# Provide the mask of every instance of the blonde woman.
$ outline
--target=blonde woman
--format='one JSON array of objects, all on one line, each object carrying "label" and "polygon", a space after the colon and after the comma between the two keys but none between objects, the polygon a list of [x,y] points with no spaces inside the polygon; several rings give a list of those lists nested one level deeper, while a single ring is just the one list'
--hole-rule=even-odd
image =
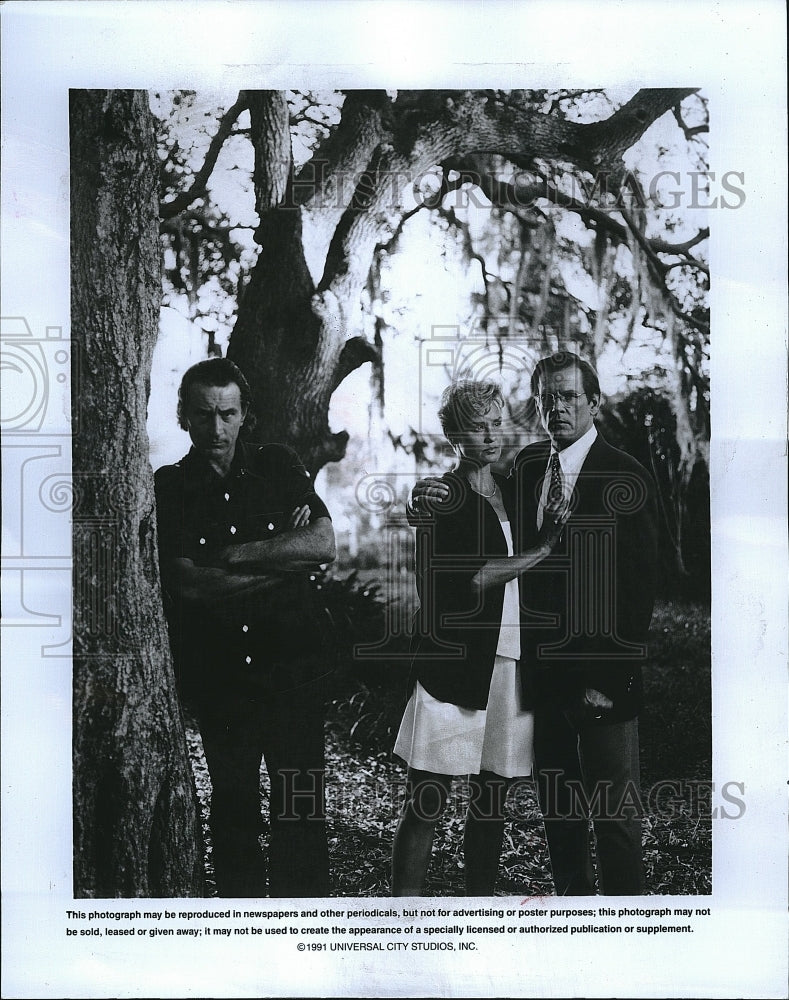
[{"label": "blonde woman", "polygon": [[500,458],[503,397],[494,382],[465,380],[452,383],[443,394],[439,413],[442,429],[458,456],[455,469],[441,478],[449,491],[448,499],[417,516],[416,579],[420,602],[410,681],[411,693],[393,750],[408,763],[406,798],[393,843],[392,895],[421,895],[432,849],[435,824],[445,808],[453,775],[470,775],[470,799],[464,830],[466,894],[492,896],[499,864],[507,791],[514,778],[532,774],[533,715],[522,694],[518,577],[547,556],[561,529],[562,513],[547,518],[536,547],[516,556],[512,530],[515,523],[514,486],[490,468]]}]

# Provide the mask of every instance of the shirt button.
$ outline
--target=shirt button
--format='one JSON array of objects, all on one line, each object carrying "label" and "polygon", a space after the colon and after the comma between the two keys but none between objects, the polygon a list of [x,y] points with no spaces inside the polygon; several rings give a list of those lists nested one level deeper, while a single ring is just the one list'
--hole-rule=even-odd
[{"label": "shirt button", "polygon": [[252,660],[251,656],[247,655],[249,656],[246,656],[245,661],[248,665],[251,664]]},{"label": "shirt button", "polygon": [[199,544],[201,545],[205,545],[206,543],[206,539],[202,537],[199,540]]},{"label": "shirt button", "polygon": [[250,627],[246,624],[242,625],[242,630],[244,633],[248,632],[249,628]]},{"label": "shirt button", "polygon": [[237,530],[235,526],[233,525],[231,525],[229,531],[230,529],[230,533],[234,535],[235,534]]},{"label": "shirt button", "polygon": [[225,502],[230,500],[230,494],[226,492],[224,495]]},{"label": "shirt button", "polygon": [[310,475],[309,471],[305,471],[305,474],[309,479]]},{"label": "shirt button", "polygon": [[275,527],[273,523],[269,522],[268,526],[267,526],[270,531],[274,530],[274,526]]}]

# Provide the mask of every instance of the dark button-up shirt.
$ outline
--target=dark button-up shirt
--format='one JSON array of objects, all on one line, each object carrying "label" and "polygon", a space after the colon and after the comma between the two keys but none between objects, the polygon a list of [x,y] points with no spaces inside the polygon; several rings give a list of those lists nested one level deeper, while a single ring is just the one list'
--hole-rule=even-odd
[{"label": "dark button-up shirt", "polygon": [[[178,594],[165,592],[165,602],[176,669],[183,692],[200,697],[211,697],[231,687],[280,690],[293,687],[327,671],[333,665],[329,627],[318,606],[307,573],[266,573],[273,583],[265,592],[233,599],[230,611],[226,601],[222,610],[194,604]],[[189,559],[197,566],[217,566],[217,553],[228,545],[269,539],[287,530],[293,509],[308,503],[312,521],[330,514],[316,493],[309,474],[293,450],[278,444],[255,446],[239,442],[228,474],[222,478],[194,448],[178,463],[158,469],[155,475],[160,562],[175,559]]]}]

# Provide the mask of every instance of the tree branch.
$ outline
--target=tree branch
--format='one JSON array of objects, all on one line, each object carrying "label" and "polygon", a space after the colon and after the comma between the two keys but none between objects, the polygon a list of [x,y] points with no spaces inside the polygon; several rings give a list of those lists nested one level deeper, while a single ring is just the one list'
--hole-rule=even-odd
[{"label": "tree branch", "polygon": [[381,359],[380,350],[373,344],[361,336],[351,338],[345,342],[334,370],[332,381],[332,392],[352,373],[366,363],[378,363]]},{"label": "tree branch", "polygon": [[[666,295],[672,312],[698,330],[707,333],[710,327],[684,310],[665,282],[665,276],[671,268],[684,265],[693,266],[709,274],[709,267],[688,253],[690,249],[709,237],[709,229],[705,228],[683,243],[671,244],[660,238],[647,238],[627,211],[620,210],[628,225],[620,224],[609,212],[590,207],[561,192],[546,179],[536,181],[532,187],[518,187],[502,181],[481,170],[478,158],[472,157],[460,161],[454,160],[448,161],[450,168],[455,170],[467,181],[477,184],[493,203],[522,216],[515,206],[522,209],[539,197],[546,197],[552,202],[578,214],[588,226],[605,230],[614,243],[628,243],[628,231],[632,233],[646,255],[655,283]],[[659,253],[671,255],[684,255],[685,260],[668,264],[658,257]]]},{"label": "tree branch", "polygon": [[[504,182],[480,169],[479,158],[472,157],[461,160],[447,160],[445,166],[460,173],[462,181],[477,185],[492,203],[523,218],[522,212],[536,210],[536,200],[542,198],[579,215],[590,228],[603,229],[617,242],[627,243],[628,228],[614,218],[611,212],[595,208],[559,191],[547,178],[541,178],[529,186],[516,186],[509,182]],[[670,243],[659,237],[646,238],[650,248],[656,253],[687,257],[685,261],[709,272],[705,264],[690,255],[688,251],[709,237],[711,231],[706,227],[699,230],[696,235],[681,243]]]},{"label": "tree branch", "polygon": [[[159,233],[171,236],[174,242],[173,247],[176,251],[176,256],[180,256],[177,249],[178,241],[186,242],[192,249],[198,240],[215,243],[219,245],[225,264],[238,257],[238,249],[231,236],[232,230],[249,227],[215,225],[201,212],[194,210],[189,210],[175,218],[161,220],[159,226]],[[186,227],[190,222],[197,226],[197,230]]]},{"label": "tree branch", "polygon": [[[403,194],[405,186],[424,171],[457,155],[472,153],[498,153],[517,164],[531,163],[538,157],[573,163],[585,170],[604,170],[613,175],[623,174],[622,156],[656,119],[694,90],[643,90],[607,120],[590,124],[571,123],[562,117],[504,105],[488,92],[429,91],[402,92],[380,115],[377,125],[379,138],[387,131],[389,140],[375,144],[364,170],[354,172],[356,187],[345,209],[336,216],[338,222],[328,245],[319,291],[331,290],[339,303],[354,303],[363,286],[375,247],[390,237],[404,211]],[[335,203],[328,210],[337,212]]]},{"label": "tree branch", "polygon": [[467,183],[475,184],[493,204],[516,215],[528,224],[535,225],[526,213],[536,213],[545,218],[545,214],[536,203],[541,198],[580,215],[589,228],[605,229],[616,242],[627,243],[627,227],[615,219],[610,212],[592,207],[560,191],[546,178],[542,177],[529,186],[517,186],[509,182],[504,182],[478,168],[478,158],[470,158],[475,165],[469,170],[465,157],[463,161],[447,160],[447,165],[461,174],[461,179]]},{"label": "tree branch", "polygon": [[629,101],[606,120],[580,127],[585,130],[584,141],[588,148],[593,164],[597,167],[617,165],[625,152],[637,142],[648,128],[665,113],[673,108],[685,98],[696,92],[697,88],[654,89],[648,88],[641,90]]},{"label": "tree branch", "polygon": [[175,196],[171,201],[162,203],[160,207],[160,215],[162,219],[171,218],[187,208],[192,202],[205,193],[207,182],[214,168],[220,151],[225,141],[231,133],[234,123],[239,116],[248,106],[246,98],[242,91],[236,101],[225,113],[220,120],[219,129],[211,141],[203,164],[199,171],[195,174],[191,186],[185,191]]},{"label": "tree branch", "polygon": [[312,115],[305,109],[292,115],[290,120],[292,125],[298,124],[302,122],[308,122],[322,129],[326,132],[331,131],[331,123],[326,120],[317,118]]},{"label": "tree branch", "polygon": [[263,90],[246,92],[250,113],[251,137],[254,149],[254,168],[253,175],[256,211],[261,220],[268,210],[280,204],[285,197],[291,174],[292,161],[288,106],[284,92]]},{"label": "tree branch", "polygon": [[382,121],[382,111],[389,99],[383,91],[351,91],[345,99],[339,124],[320,143],[310,159],[301,169],[294,180],[293,205],[306,207],[311,213],[327,212],[334,223],[341,217],[356,188],[358,177],[370,161],[375,149],[385,136]]},{"label": "tree branch", "polygon": [[687,125],[682,117],[679,105],[679,103],[672,108],[672,112],[675,119],[687,140],[689,140],[697,135],[709,132],[709,127],[706,123],[691,127]]},{"label": "tree branch", "polygon": [[710,233],[709,228],[704,228],[698,231],[696,236],[680,244],[671,244],[659,238],[652,238],[649,243],[656,252],[674,255],[686,254],[691,249],[698,244],[709,237]]},{"label": "tree branch", "polygon": [[[468,222],[461,220],[452,207],[444,210],[440,205],[437,212],[455,229],[461,234],[464,252],[469,261],[474,261],[479,265],[484,288],[484,295],[486,314],[490,311],[489,305],[490,301],[491,273],[487,268],[487,264],[483,255],[474,249]],[[447,189],[451,190],[455,185],[447,185]]]},{"label": "tree branch", "polygon": [[671,310],[676,316],[707,335],[709,334],[709,323],[702,322],[684,310],[674,294],[666,285],[665,276],[667,265],[659,259],[641,230],[636,221],[626,209],[621,209],[622,214],[626,221],[631,232],[647,257],[648,265],[658,286],[665,296]]},{"label": "tree branch", "polygon": [[710,270],[707,264],[688,254],[685,259],[664,265],[664,273],[668,273],[671,269],[688,266],[694,267],[702,271],[708,276],[710,275]]}]

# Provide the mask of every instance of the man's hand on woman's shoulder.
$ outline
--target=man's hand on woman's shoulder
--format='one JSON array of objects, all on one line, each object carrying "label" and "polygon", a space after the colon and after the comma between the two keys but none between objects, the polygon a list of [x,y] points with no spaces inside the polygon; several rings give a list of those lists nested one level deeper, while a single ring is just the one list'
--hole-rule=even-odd
[{"label": "man's hand on woman's shoulder", "polygon": [[426,502],[439,504],[446,501],[450,495],[450,488],[448,484],[438,477],[426,477],[417,481],[412,490],[409,506],[417,510],[421,509],[421,505]]},{"label": "man's hand on woman's shoulder", "polygon": [[440,478],[431,476],[419,479],[412,489],[406,508],[407,519],[412,528],[424,523],[433,510],[445,503],[450,497],[450,489],[447,483]]}]

